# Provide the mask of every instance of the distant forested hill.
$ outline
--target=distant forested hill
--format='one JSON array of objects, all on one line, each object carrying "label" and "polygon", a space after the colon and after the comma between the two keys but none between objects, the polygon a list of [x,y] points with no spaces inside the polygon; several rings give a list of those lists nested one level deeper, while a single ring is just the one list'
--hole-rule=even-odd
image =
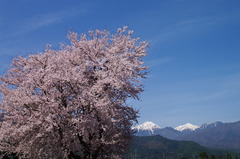
[{"label": "distant forested hill", "polygon": [[[217,122],[209,124],[203,124],[200,127],[196,128],[196,126],[189,124],[189,123],[178,127],[186,128],[181,130],[176,128],[166,127],[167,128],[162,128],[159,126],[151,122],[145,122],[145,123],[138,126],[134,127],[134,129],[137,133],[134,135],[139,136],[149,136],[160,135],[169,139],[177,140],[182,141],[193,141],[203,146],[208,147],[219,149],[232,150],[240,152],[240,121],[236,121],[238,122],[227,123]],[[190,128],[195,127],[195,130]]]},{"label": "distant forested hill", "polygon": [[[228,152],[227,151],[215,150],[204,147],[194,142],[188,141],[177,141],[168,139],[163,137],[159,135],[155,136],[143,136],[139,137],[139,136],[134,137],[131,145],[128,152],[125,156],[125,159],[136,159],[134,158],[141,159],[164,159],[166,158],[171,159],[169,158],[176,159],[180,158],[183,159],[193,159],[193,158],[197,159],[200,153],[206,152],[204,154],[208,154],[209,158],[214,157],[212,156],[218,157],[223,156],[221,157],[225,158]],[[236,157],[236,153],[231,153],[231,156]]]},{"label": "distant forested hill", "polygon": [[232,123],[219,123],[215,126],[211,125],[209,125],[206,127],[202,128],[203,126],[189,134],[180,136],[177,137],[176,140],[182,140],[193,141],[198,143],[204,146],[209,147],[223,149],[231,149],[240,152],[240,121]]}]

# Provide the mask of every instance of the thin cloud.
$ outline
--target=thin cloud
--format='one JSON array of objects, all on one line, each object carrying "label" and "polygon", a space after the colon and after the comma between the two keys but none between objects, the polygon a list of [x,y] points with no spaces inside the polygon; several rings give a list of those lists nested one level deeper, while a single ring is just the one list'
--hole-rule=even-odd
[{"label": "thin cloud", "polygon": [[235,23],[237,18],[238,20],[240,16],[240,11],[238,10],[233,10],[233,11],[226,14],[222,14],[221,16],[198,17],[183,20],[179,21],[172,25],[168,26],[164,29],[162,29],[162,32],[155,37],[150,38],[153,39],[155,39],[156,42],[162,42],[170,40],[179,36],[186,36],[186,34],[197,32],[202,32],[210,28],[214,28],[217,27],[225,25],[223,24],[228,24],[233,22]]},{"label": "thin cloud", "polygon": [[189,25],[187,26],[192,25],[199,25],[199,24],[203,25],[208,24],[213,21],[213,18],[207,17],[198,17],[200,18],[196,18],[184,20],[177,23],[176,26],[184,26]]},{"label": "thin cloud", "polygon": [[165,58],[160,58],[152,60],[147,61],[146,64],[150,67],[156,67],[162,64],[170,62],[174,60],[172,57],[167,57]]},{"label": "thin cloud", "polygon": [[[158,101],[159,105],[164,105],[171,108],[167,113],[170,114],[179,114],[179,113],[187,111],[189,109],[195,109],[202,106],[207,107],[215,107],[217,102],[219,104],[220,101],[227,101],[224,99],[230,98],[234,96],[238,96],[240,92],[240,75],[239,73],[231,75],[222,77],[200,80],[197,82],[201,85],[205,85],[206,89],[201,91],[195,90],[195,92],[190,92],[192,93],[180,91],[176,93],[166,95],[162,95],[161,100]],[[208,90],[212,82],[215,82],[215,87],[210,91]],[[178,89],[182,90],[182,87]]]},{"label": "thin cloud", "polygon": [[[177,22],[175,24],[171,25],[164,29],[162,31],[158,36],[154,38],[155,37],[151,38],[156,40],[155,41],[159,42],[163,42],[171,39],[176,37],[177,36],[184,34],[182,33],[187,33],[201,30],[204,28],[205,28],[212,25],[215,21],[214,18],[210,17],[198,17],[196,18],[188,19]],[[199,29],[200,27],[201,29]]]},{"label": "thin cloud", "polygon": [[55,24],[60,23],[67,19],[77,15],[79,14],[83,14],[87,11],[76,8],[72,8],[67,11],[63,11],[55,13],[49,13],[41,15],[36,15],[30,18],[31,19],[26,19],[21,23],[19,28],[18,31],[12,33],[7,36],[12,37],[20,35],[25,34],[32,31]]},{"label": "thin cloud", "polygon": [[32,20],[28,23],[26,25],[23,30],[20,30],[22,31],[17,33],[23,33],[28,32],[39,29],[40,28],[53,24],[60,23],[62,20],[62,18],[58,16],[54,15],[45,15],[47,16],[43,16],[38,18],[39,17],[34,17],[33,20]]}]

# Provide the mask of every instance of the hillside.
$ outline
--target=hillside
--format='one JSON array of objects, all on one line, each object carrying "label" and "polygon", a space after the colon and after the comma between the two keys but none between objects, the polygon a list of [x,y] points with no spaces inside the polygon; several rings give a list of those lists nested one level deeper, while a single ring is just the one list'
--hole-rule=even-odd
[{"label": "hillside", "polygon": [[[137,136],[133,138],[132,144],[131,144],[128,152],[125,156],[125,159],[130,159],[134,158],[143,159],[156,159],[171,158],[175,159],[180,158],[185,158],[185,159],[197,157],[202,152],[206,152],[210,155],[209,156],[214,154],[216,156],[225,156],[227,153],[227,151],[223,151],[210,149],[202,146],[194,142],[188,141],[177,141],[168,139],[158,135],[154,136]],[[235,156],[235,154],[232,155]]]},{"label": "hillside", "polygon": [[237,122],[233,123],[221,123],[216,126],[210,126],[206,128],[202,128],[195,131],[190,134],[186,135],[179,136],[175,139],[180,140],[184,140],[193,141],[198,143],[204,146],[222,149],[231,149],[240,152],[240,122]]},{"label": "hillside", "polygon": [[[229,123],[227,123],[217,122],[209,124],[203,124],[199,127],[188,123],[184,125],[181,125],[175,128],[176,129],[169,127],[162,128],[154,123],[148,122],[141,125],[137,126],[137,130],[134,126],[134,128],[136,131],[136,136],[147,136],[160,135],[166,138],[175,140],[184,141],[193,141],[203,146],[208,147],[215,148],[219,149],[232,150],[239,152],[240,152],[240,121],[237,122]],[[150,123],[152,124],[147,124]],[[153,126],[155,127],[150,127]]]}]

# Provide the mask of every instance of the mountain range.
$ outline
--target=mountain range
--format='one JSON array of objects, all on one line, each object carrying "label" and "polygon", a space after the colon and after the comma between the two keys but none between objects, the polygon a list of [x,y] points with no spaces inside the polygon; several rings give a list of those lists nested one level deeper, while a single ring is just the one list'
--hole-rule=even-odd
[{"label": "mountain range", "polygon": [[169,139],[183,141],[193,141],[203,146],[214,148],[225,149],[234,150],[240,152],[240,121],[237,122],[229,123],[227,123],[217,122],[209,124],[203,124],[200,126],[193,125],[189,123],[182,125],[179,126],[175,128],[169,127],[162,128],[152,122],[146,122],[140,125],[133,127],[133,128],[136,132],[136,136],[147,136],[160,135]]},{"label": "mountain range", "polygon": [[230,159],[231,157],[226,155],[230,155],[235,158],[239,158],[239,153],[226,151],[227,150],[222,150],[209,148],[202,146],[194,142],[190,141],[181,141],[171,140],[163,137],[159,135],[154,135],[156,136],[136,136],[133,138],[131,143],[128,149],[128,151],[124,157],[124,159],[177,159],[182,158],[180,159],[184,159],[205,158],[200,154],[205,154],[205,157],[208,156],[214,159],[217,158],[226,159]]}]

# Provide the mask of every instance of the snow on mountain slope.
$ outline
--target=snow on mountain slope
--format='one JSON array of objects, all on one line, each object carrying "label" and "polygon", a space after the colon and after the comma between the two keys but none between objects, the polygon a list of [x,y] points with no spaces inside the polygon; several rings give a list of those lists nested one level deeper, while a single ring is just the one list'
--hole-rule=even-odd
[{"label": "snow on mountain slope", "polygon": [[143,130],[147,130],[153,132],[155,128],[156,129],[161,129],[161,127],[153,123],[154,122],[146,121],[148,122],[144,122],[143,124],[133,127],[133,129],[137,129],[138,131]]},{"label": "snow on mountain slope", "polygon": [[201,130],[211,128],[216,127],[223,124],[223,123],[218,121],[218,122],[213,123],[209,124],[206,123],[201,125],[199,128]]},{"label": "snow on mountain slope", "polygon": [[182,131],[180,132],[187,130],[193,131],[198,128],[199,128],[199,126],[193,125],[189,123],[186,124],[182,125],[181,125],[175,128],[175,130]]}]

